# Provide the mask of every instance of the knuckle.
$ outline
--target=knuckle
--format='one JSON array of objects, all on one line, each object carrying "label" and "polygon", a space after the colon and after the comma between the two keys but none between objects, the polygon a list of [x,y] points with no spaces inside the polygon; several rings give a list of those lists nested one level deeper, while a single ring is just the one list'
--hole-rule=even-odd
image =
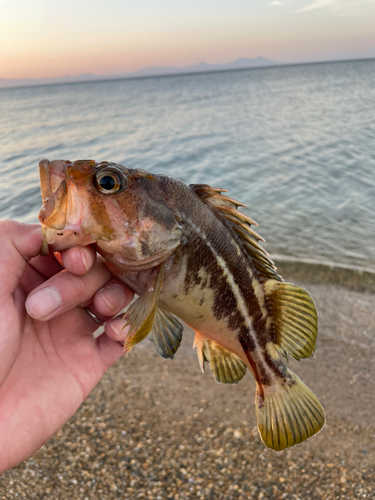
[{"label": "knuckle", "polygon": [[17,229],[20,227],[21,223],[17,222],[18,221],[6,220],[2,220],[4,221],[0,221],[0,234],[7,234],[12,233]]},{"label": "knuckle", "polygon": [[64,270],[61,274],[63,278],[62,285],[64,294],[73,300],[77,297],[83,298],[87,296],[88,288],[87,284],[84,278],[76,276],[72,274],[68,271]]}]

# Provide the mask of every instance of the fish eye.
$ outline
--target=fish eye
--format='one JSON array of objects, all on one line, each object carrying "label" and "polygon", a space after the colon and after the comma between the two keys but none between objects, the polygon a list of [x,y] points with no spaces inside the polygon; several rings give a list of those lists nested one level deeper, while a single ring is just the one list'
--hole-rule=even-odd
[{"label": "fish eye", "polygon": [[105,169],[100,171],[95,175],[94,180],[94,184],[97,190],[105,194],[114,194],[127,187],[127,178],[117,171]]}]

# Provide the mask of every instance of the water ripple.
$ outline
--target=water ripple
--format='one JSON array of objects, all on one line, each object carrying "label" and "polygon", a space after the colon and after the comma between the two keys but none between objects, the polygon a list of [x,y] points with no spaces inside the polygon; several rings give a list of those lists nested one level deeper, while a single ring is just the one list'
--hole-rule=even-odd
[{"label": "water ripple", "polygon": [[278,68],[138,80],[103,82],[0,90],[0,216],[29,221],[36,220],[40,199],[37,163],[41,157],[73,159],[88,158],[117,161],[128,166],[176,176],[189,183],[207,183],[229,189],[232,196],[241,200],[250,207],[245,211],[260,223],[260,233],[266,237],[268,251],[303,258],[322,259],[375,268],[375,155],[373,146],[375,137],[375,96],[375,61],[363,61]]}]

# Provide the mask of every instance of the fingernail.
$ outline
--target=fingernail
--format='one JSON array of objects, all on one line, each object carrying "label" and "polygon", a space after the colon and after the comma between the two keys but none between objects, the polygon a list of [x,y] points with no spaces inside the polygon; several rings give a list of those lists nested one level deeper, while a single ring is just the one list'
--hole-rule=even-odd
[{"label": "fingernail", "polygon": [[32,317],[36,319],[41,319],[45,318],[51,314],[56,310],[62,305],[62,300],[60,295],[58,291],[54,288],[45,288],[29,295],[26,302],[26,307],[28,314]]},{"label": "fingernail", "polygon": [[112,285],[108,287],[98,292],[98,293],[102,298],[109,308],[113,311],[115,311],[123,307],[126,298],[124,290],[120,286],[116,285]]},{"label": "fingernail", "polygon": [[89,271],[90,269],[90,260],[88,255],[88,251],[84,248],[80,248],[80,251],[83,264],[86,270]]},{"label": "fingernail", "polygon": [[127,324],[127,319],[118,318],[118,319],[111,321],[110,325],[113,330],[119,338],[119,339],[124,340],[126,337],[127,333],[127,329],[124,328]]}]

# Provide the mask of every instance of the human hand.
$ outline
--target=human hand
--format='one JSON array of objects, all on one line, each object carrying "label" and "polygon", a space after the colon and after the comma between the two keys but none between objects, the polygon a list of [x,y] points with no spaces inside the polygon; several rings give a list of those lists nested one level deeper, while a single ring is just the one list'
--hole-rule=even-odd
[{"label": "human hand", "polygon": [[[114,317],[133,299],[133,292],[123,283],[113,277],[103,263],[97,259],[92,247],[74,248],[61,253],[64,270],[52,254],[41,258],[42,235],[40,225],[28,225],[10,221],[0,222],[0,468],[0,473],[16,465],[34,453],[57,432],[74,413],[108,368],[121,356],[123,351],[121,341],[126,337],[125,319]],[[92,334],[99,326],[83,308],[87,306],[97,317],[106,322],[105,334],[95,340]]]}]

